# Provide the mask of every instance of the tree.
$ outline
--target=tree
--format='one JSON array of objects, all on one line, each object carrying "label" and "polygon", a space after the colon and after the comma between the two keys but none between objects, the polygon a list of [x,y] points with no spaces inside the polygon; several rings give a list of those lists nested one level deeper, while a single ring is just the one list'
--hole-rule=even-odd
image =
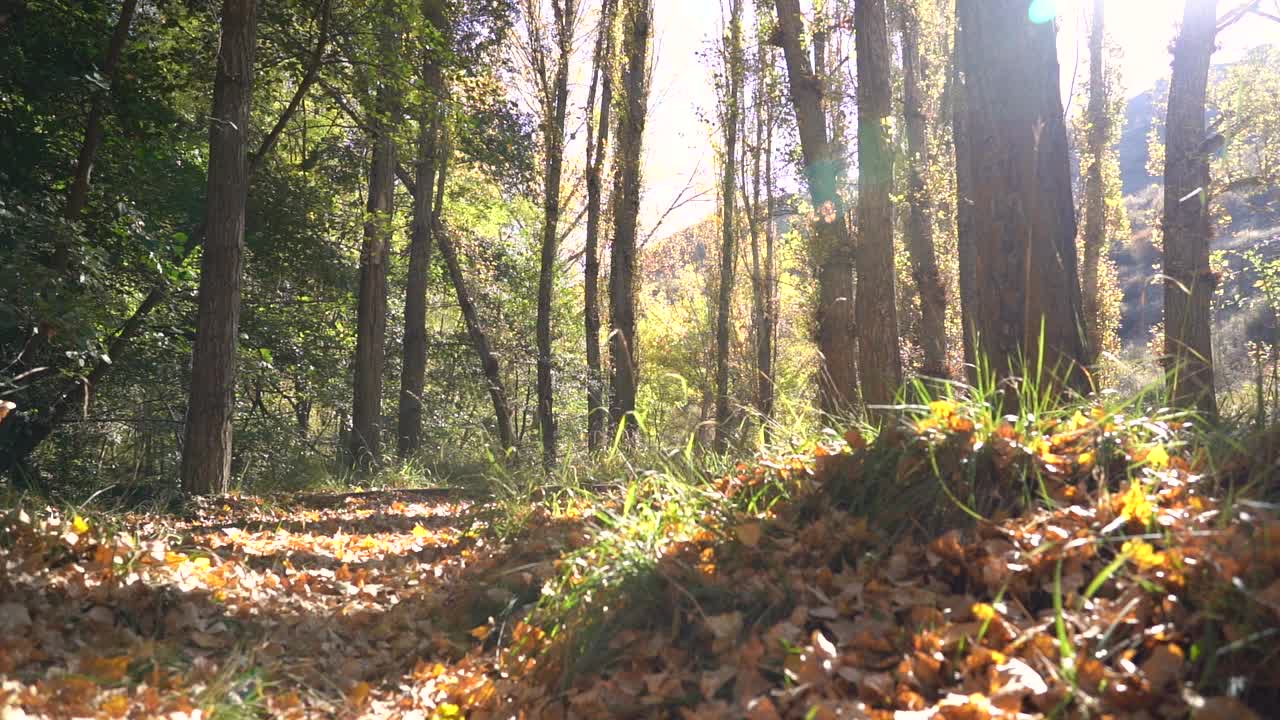
[{"label": "tree", "polygon": [[740,132],[741,97],[744,79],[744,64],[741,33],[742,0],[729,0],[728,30],[722,50],[725,72],[720,121],[724,144],[721,186],[721,243],[717,311],[715,362],[715,448],[722,453],[727,449],[727,430],[730,414],[729,373],[729,349],[732,299],[736,253],[736,215],[737,145]]},{"label": "tree", "polygon": [[385,365],[385,343],[387,316],[387,276],[390,258],[396,165],[395,119],[400,105],[399,91],[392,69],[399,52],[399,44],[395,0],[384,0],[379,17],[377,32],[377,54],[380,70],[377,74],[373,113],[369,123],[372,148],[369,167],[367,201],[360,261],[357,318],[357,340],[354,363],[354,389],[352,405],[352,425],[347,452],[347,460],[353,467],[368,469],[380,463],[382,379]]},{"label": "tree", "polygon": [[933,205],[925,173],[929,158],[924,90],[924,71],[920,48],[920,9],[917,2],[907,2],[900,11],[903,75],[903,96],[906,137],[908,185],[907,197],[909,208],[906,219],[905,240],[911,264],[912,276],[919,294],[921,315],[918,340],[923,353],[922,376],[933,378],[947,378],[945,310],[947,291],[937,260],[933,234]]},{"label": "tree", "polygon": [[443,150],[437,175],[435,219],[435,232],[473,348],[479,360],[493,407],[499,441],[503,450],[509,453],[516,447],[515,435],[512,425],[512,414],[505,386],[502,380],[499,364],[468,287],[453,240],[446,231],[441,217],[447,178],[448,163],[451,152],[448,121],[445,117],[443,124],[443,135],[439,141]]},{"label": "tree", "polygon": [[[76,163],[63,214],[69,220],[78,220],[88,204],[91,175],[97,152],[103,141],[104,130],[103,125],[110,96],[117,91],[116,72],[137,6],[137,0],[124,0],[106,52],[101,74],[108,84],[108,92],[96,92],[91,101],[85,127],[84,135]],[[57,243],[53,266],[60,271],[65,270],[70,258],[70,248],[65,239]]]},{"label": "tree", "polygon": [[198,298],[198,309],[181,468],[182,489],[191,494],[226,493],[230,483],[236,355],[239,333],[242,248],[249,177],[248,138],[256,37],[257,0],[224,0],[221,18],[222,27],[214,83],[214,97],[211,115],[205,230]]},{"label": "tree", "polygon": [[648,99],[648,56],[651,34],[652,0],[622,0],[622,45],[623,61],[617,132],[618,139],[613,195],[614,236],[611,251],[611,271],[609,281],[610,307],[610,331],[609,341],[611,361],[610,414],[612,424],[633,435],[637,428],[634,418],[638,382],[639,362],[636,331],[635,285],[638,217],[641,195],[641,160]]},{"label": "tree", "polygon": [[[538,0],[527,0],[525,16],[529,58],[537,86],[542,118],[543,162],[543,218],[536,326],[538,350],[537,365],[538,420],[541,434],[543,466],[548,472],[555,466],[557,451],[557,431],[554,410],[554,389],[551,318],[555,275],[558,258],[558,236],[560,220],[565,128],[569,91],[569,67],[579,6],[574,0],[551,0],[554,39],[548,37]],[[554,71],[548,55],[547,42],[555,43]]]},{"label": "tree", "polygon": [[587,437],[589,450],[596,450],[603,444],[608,410],[605,395],[600,343],[599,284],[599,236],[602,219],[604,167],[608,153],[610,121],[613,98],[615,40],[614,25],[618,0],[601,0],[601,11],[587,109],[587,189],[586,232],[584,252],[584,307],[587,413]]},{"label": "tree", "polygon": [[974,278],[980,278],[972,317],[978,348],[999,378],[1021,377],[1044,388],[1083,387],[1083,337],[1068,147],[1060,88],[1054,24],[1035,24],[1029,19],[1025,3],[1015,0],[958,0],[960,69],[964,76],[963,107],[957,119],[964,134],[964,167],[956,167],[961,203],[970,203],[970,215],[961,225],[961,243],[973,243]]},{"label": "tree", "polygon": [[859,340],[859,360],[862,394],[867,405],[891,405],[902,380],[896,307],[892,205],[893,153],[888,136],[888,124],[891,114],[890,53],[884,0],[855,0],[857,75],[859,173],[858,178],[858,218],[856,322],[861,333]]},{"label": "tree", "polygon": [[423,43],[420,75],[423,97],[419,113],[413,206],[405,300],[404,352],[397,429],[397,456],[404,460],[420,447],[422,431],[422,396],[424,391],[427,354],[426,309],[427,282],[431,264],[435,178],[440,150],[438,143],[441,133],[441,106],[445,93],[444,66],[451,30],[444,0],[423,0],[424,19],[430,28]]},{"label": "tree", "polygon": [[852,410],[857,385],[853,274],[854,251],[843,201],[838,191],[843,172],[842,163],[829,139],[824,95],[821,83],[802,44],[803,23],[799,0],[775,0],[778,24],[776,39],[782,46],[787,69],[789,92],[798,126],[806,180],[813,209],[813,248],[818,271],[817,342],[822,364],[819,371],[820,406],[830,415]]},{"label": "tree", "polygon": [[1173,46],[1173,65],[1167,112],[1164,175],[1163,245],[1165,354],[1173,403],[1199,411],[1207,417],[1216,415],[1212,358],[1210,304],[1217,283],[1209,264],[1209,243],[1212,231],[1209,209],[1210,178],[1206,144],[1205,107],[1210,61],[1214,51],[1217,26],[1216,0],[1186,0],[1180,33]]},{"label": "tree", "polygon": [[774,359],[777,322],[777,261],[775,251],[775,225],[773,216],[772,163],[776,97],[771,82],[772,58],[762,35],[760,7],[756,7],[755,80],[751,104],[743,110],[749,115],[746,123],[754,128],[754,144],[744,140],[741,155],[741,191],[751,246],[752,322],[756,386],[756,410],[760,413],[764,435],[769,438],[774,401]]}]

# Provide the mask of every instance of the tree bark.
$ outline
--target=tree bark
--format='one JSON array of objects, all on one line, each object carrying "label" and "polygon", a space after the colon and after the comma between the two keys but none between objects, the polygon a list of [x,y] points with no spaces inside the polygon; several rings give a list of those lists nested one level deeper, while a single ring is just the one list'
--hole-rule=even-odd
[{"label": "tree bark", "polygon": [[599,308],[599,236],[601,224],[604,167],[608,151],[611,109],[613,98],[613,68],[615,48],[613,26],[618,0],[602,0],[601,16],[588,107],[591,114],[596,112],[595,91],[599,86],[599,115],[587,121],[587,196],[584,281],[584,316],[587,369],[587,430],[588,450],[595,451],[604,444],[608,414],[599,338],[601,327]]},{"label": "tree bark", "polygon": [[1216,0],[1186,0],[1180,33],[1174,45],[1166,130],[1165,179],[1163,234],[1165,352],[1172,402],[1181,407],[1198,410],[1206,417],[1216,416],[1211,338],[1211,299],[1217,284],[1209,264],[1209,244],[1212,232],[1209,204],[1210,179],[1208,159],[1200,148],[1206,137],[1205,107],[1210,60],[1215,49],[1216,21]]},{"label": "tree bark", "polygon": [[893,208],[891,198],[893,178],[893,150],[890,146],[887,124],[892,112],[890,73],[892,61],[889,51],[888,30],[884,0],[855,0],[859,158],[856,322],[861,332],[859,343],[859,361],[863,399],[868,406],[887,406],[893,403],[902,380],[898,330],[893,239]]},{"label": "tree bark", "polygon": [[[419,117],[412,220],[406,285],[404,345],[397,428],[397,454],[400,459],[408,458],[421,447],[423,399],[427,354],[426,297],[433,247],[433,198],[440,132],[440,106],[444,101],[443,56],[448,47],[425,47],[421,69],[421,82],[425,92]],[[441,39],[450,37],[444,0],[425,0],[423,4],[424,17]]]},{"label": "tree bark", "polygon": [[956,178],[957,276],[961,310],[961,323],[965,380],[972,385],[978,382],[978,355],[976,337],[977,288],[974,219],[974,205],[970,193],[975,184],[972,175],[971,153],[966,121],[968,109],[965,77],[961,69],[967,61],[964,56],[964,38],[957,19],[954,34],[951,74],[952,90],[951,98],[952,140]]},{"label": "tree bark", "polygon": [[[1022,0],[959,0],[957,7],[963,37],[962,68],[965,77],[963,122],[968,167],[957,174],[963,201],[972,202],[972,218],[967,227],[975,254],[974,277],[983,279],[976,293],[975,321],[979,346],[1000,378],[1020,378],[1047,392],[1064,388],[1084,389],[1081,301],[1075,240],[1076,230],[1054,25],[1031,23]],[[1006,396],[1006,409],[1015,410],[1016,392]]]},{"label": "tree bark", "polygon": [[775,0],[779,33],[787,68],[790,95],[798,126],[806,180],[815,215],[813,223],[813,252],[818,274],[817,343],[821,358],[819,373],[819,394],[822,411],[832,415],[850,412],[853,408],[857,389],[856,333],[854,316],[853,259],[854,252],[842,198],[837,191],[843,170],[828,139],[822,87],[801,44],[803,25],[799,0]]},{"label": "tree bark", "polygon": [[1085,191],[1085,220],[1082,275],[1084,319],[1087,331],[1086,362],[1091,367],[1097,364],[1104,343],[1100,280],[1101,261],[1106,241],[1106,213],[1103,169],[1109,126],[1104,68],[1105,0],[1094,0],[1090,41],[1090,82],[1087,115],[1089,124],[1088,141],[1089,166],[1086,170]]},{"label": "tree bark", "polygon": [[611,271],[609,280],[611,380],[610,416],[614,428],[622,428],[629,437],[634,437],[637,427],[635,416],[639,366],[636,330],[635,281],[638,218],[641,196],[641,158],[648,100],[648,56],[651,33],[652,0],[624,0],[622,95],[619,107],[618,142],[613,194],[614,235],[611,253]]},{"label": "tree bark", "polygon": [[[367,471],[381,462],[381,408],[387,314],[387,276],[391,250],[396,154],[391,118],[395,116],[399,103],[398,90],[386,75],[390,69],[381,72],[377,82],[374,117],[370,121],[372,148],[363,239],[360,262],[351,436],[348,449],[350,466]],[[398,54],[397,29],[394,25],[394,7],[388,1],[384,5],[378,33],[379,59],[389,66]]]},{"label": "tree bark", "polygon": [[194,344],[181,469],[182,489],[189,494],[221,494],[229,490],[232,452],[232,420],[234,409],[235,366],[238,343],[242,273],[242,250],[249,179],[248,139],[256,34],[257,0],[223,0],[222,26],[214,85],[207,190],[205,231],[198,296],[197,332]]},{"label": "tree bark", "polygon": [[722,110],[722,130],[725,142],[721,194],[721,243],[717,313],[715,363],[715,449],[722,453],[728,449],[728,427],[731,410],[729,387],[729,355],[732,299],[736,248],[736,170],[737,146],[740,129],[740,100],[743,82],[743,65],[741,31],[742,0],[730,0],[730,12],[727,45],[723,52],[726,68],[726,84]]},{"label": "tree bark", "polygon": [[923,71],[919,49],[920,39],[920,19],[914,6],[901,9],[904,107],[908,162],[908,196],[909,210],[906,220],[906,243],[912,269],[912,274],[920,299],[921,319],[918,340],[923,356],[922,375],[928,378],[946,379],[949,375],[946,365],[946,336],[945,323],[946,287],[938,266],[933,234],[932,205],[924,170],[928,163],[927,127],[922,86]]},{"label": "tree bark", "polygon": [[561,212],[560,196],[563,165],[564,137],[568,98],[569,61],[572,50],[576,11],[574,0],[552,0],[556,37],[557,53],[554,75],[543,97],[544,185],[543,194],[543,222],[541,244],[537,315],[536,319],[538,419],[542,444],[543,469],[549,472],[555,467],[557,454],[557,431],[554,410],[554,390],[552,336],[551,320],[555,275],[558,256],[558,231]]},{"label": "tree bark", "polygon": [[435,235],[447,268],[470,339],[480,361],[482,372],[488,384],[488,389],[494,409],[499,439],[503,450],[509,452],[515,448],[516,442],[512,422],[512,414],[501,375],[499,362],[492,349],[467,285],[452,239],[444,229],[441,210],[446,182],[450,148],[447,141],[447,122],[445,139],[441,142],[443,153],[439,162],[436,197],[437,208],[435,214],[436,220]]},{"label": "tree bark", "polygon": [[[768,60],[762,43],[757,48],[757,71],[753,104],[754,148],[745,143],[741,153],[742,196],[751,244],[752,318],[756,388],[756,410],[760,414],[765,442],[770,439],[773,408],[773,343],[776,322],[774,304],[775,285],[772,198],[768,180],[762,178],[762,164],[766,174],[771,173],[773,118],[772,98],[768,94],[765,77]],[[764,242],[763,252],[760,245],[762,234]],[[748,171],[748,155],[750,155],[750,171]]]}]

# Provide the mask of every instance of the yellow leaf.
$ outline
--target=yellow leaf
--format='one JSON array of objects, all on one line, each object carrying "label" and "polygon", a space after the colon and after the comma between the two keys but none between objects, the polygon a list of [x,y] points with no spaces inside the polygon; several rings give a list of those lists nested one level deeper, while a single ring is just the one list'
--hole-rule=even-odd
[{"label": "yellow leaf", "polygon": [[1169,467],[1170,457],[1164,446],[1158,445],[1150,449],[1146,456],[1146,460],[1149,466],[1158,469],[1163,469]]},{"label": "yellow leaf", "polygon": [[1144,488],[1140,482],[1134,481],[1121,499],[1121,513],[1126,519],[1139,521],[1145,524],[1150,522],[1154,513],[1154,509],[1147,496]]},{"label": "yellow leaf", "polygon": [[977,603],[972,606],[971,611],[976,618],[985,622],[995,619],[997,615],[997,611],[992,605],[985,603]]},{"label": "yellow leaf", "polygon": [[466,717],[462,714],[461,709],[458,705],[451,703],[443,703],[434,710],[432,717],[433,720],[461,720]]},{"label": "yellow leaf", "polygon": [[413,536],[420,539],[425,538],[431,533],[420,524],[416,524],[412,530]]},{"label": "yellow leaf", "polygon": [[103,702],[100,707],[109,717],[116,718],[122,718],[126,716],[129,710],[130,703],[126,696],[117,694],[112,696]]},{"label": "yellow leaf", "polygon": [[1077,460],[1080,466],[1087,468],[1093,465],[1095,458],[1094,453],[1090,451],[1086,451],[1078,454]]},{"label": "yellow leaf", "polygon": [[948,400],[937,400],[929,403],[930,412],[935,417],[942,420],[948,419],[955,412],[957,405],[955,402]]},{"label": "yellow leaf", "polygon": [[90,525],[88,521],[78,514],[74,516],[72,523],[72,530],[78,534],[85,535],[90,529]]},{"label": "yellow leaf", "polygon": [[350,703],[355,706],[361,706],[365,704],[371,692],[371,687],[368,682],[361,681],[353,686],[347,693],[347,698]]}]

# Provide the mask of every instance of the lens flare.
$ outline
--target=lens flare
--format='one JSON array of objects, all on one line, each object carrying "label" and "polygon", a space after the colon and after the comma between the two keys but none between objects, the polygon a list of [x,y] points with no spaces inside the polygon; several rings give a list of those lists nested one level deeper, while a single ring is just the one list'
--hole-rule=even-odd
[{"label": "lens flare", "polygon": [[1058,13],[1058,3],[1054,0],[1033,0],[1028,9],[1028,15],[1031,22],[1037,24],[1041,24],[1054,21]]}]

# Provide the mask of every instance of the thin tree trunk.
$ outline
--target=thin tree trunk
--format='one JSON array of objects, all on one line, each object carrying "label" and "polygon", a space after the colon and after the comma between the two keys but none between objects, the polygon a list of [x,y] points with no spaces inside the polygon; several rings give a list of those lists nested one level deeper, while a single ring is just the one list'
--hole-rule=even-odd
[{"label": "thin tree trunk", "polygon": [[[440,57],[448,48],[427,47],[422,61],[421,78],[425,93],[419,119],[412,222],[406,285],[404,345],[397,429],[397,454],[400,459],[408,458],[421,447],[423,399],[427,355],[426,296],[433,246],[433,198],[440,131],[440,106],[444,100],[444,80]],[[426,0],[423,5],[425,19],[442,38],[449,38],[449,33],[443,0]]]},{"label": "thin tree trunk", "polygon": [[613,66],[615,49],[613,26],[618,0],[602,0],[601,17],[588,108],[590,113],[595,113],[595,90],[599,87],[599,115],[594,120],[588,117],[587,130],[587,208],[584,280],[584,315],[587,369],[587,437],[589,450],[595,451],[604,444],[608,411],[599,337],[601,326],[599,310],[599,236],[601,224],[604,167],[608,151],[611,108],[613,100]]},{"label": "thin tree trunk", "polygon": [[904,102],[908,162],[909,210],[906,221],[906,243],[912,268],[912,273],[920,298],[921,318],[918,341],[923,353],[922,375],[929,378],[947,379],[945,318],[946,288],[937,262],[933,233],[933,209],[924,170],[928,163],[927,130],[922,87],[923,71],[919,49],[920,37],[920,18],[914,5],[901,10]]},{"label": "thin tree trunk", "polygon": [[[968,226],[975,252],[975,278],[981,278],[974,317],[980,346],[998,377],[1019,377],[1047,392],[1065,387],[1083,390],[1083,332],[1068,149],[1060,88],[1054,24],[1032,24],[1022,0],[960,0],[957,6],[964,46],[965,108],[963,123],[969,168],[957,177],[969,181],[961,196],[973,203],[972,223]],[[1016,409],[1016,392],[1006,396],[1007,408]]]},{"label": "thin tree trunk", "polygon": [[495,412],[499,441],[503,450],[509,452],[515,448],[516,441],[512,423],[512,414],[501,376],[499,363],[492,349],[467,285],[452,239],[444,229],[440,210],[442,206],[446,181],[450,149],[446,138],[441,144],[443,153],[440,159],[437,180],[436,201],[437,205],[435,234],[451,280],[473,347],[477,354]]},{"label": "thin tree trunk", "polygon": [[743,82],[743,69],[741,29],[742,0],[730,0],[729,31],[724,56],[726,64],[726,83],[722,122],[725,143],[721,193],[721,225],[722,233],[716,326],[715,375],[715,449],[723,454],[728,448],[728,426],[731,409],[729,389],[729,355],[732,299],[736,248],[736,159],[739,131],[740,99]]},{"label": "thin tree trunk", "polygon": [[569,63],[572,47],[576,10],[574,0],[552,0],[558,53],[549,95],[543,98],[544,160],[543,224],[541,244],[536,325],[537,345],[537,414],[542,444],[542,463],[548,473],[555,467],[557,454],[557,431],[554,412],[554,388],[551,320],[555,274],[558,255],[558,232],[561,210],[560,197],[563,163],[564,137],[568,98]]},{"label": "thin tree trunk", "polygon": [[958,269],[957,275],[961,312],[961,324],[965,378],[970,385],[978,383],[978,354],[976,336],[977,291],[975,234],[974,229],[974,203],[970,194],[974,186],[971,159],[970,142],[967,131],[968,97],[964,75],[961,69],[967,61],[963,54],[965,40],[957,18],[951,61],[951,96],[952,140],[956,178],[956,217]]},{"label": "thin tree trunk", "polygon": [[634,416],[638,382],[639,363],[636,330],[635,279],[637,244],[637,227],[641,195],[641,158],[648,100],[648,56],[651,33],[652,0],[625,0],[623,22],[623,51],[622,94],[618,124],[618,144],[613,195],[614,235],[611,254],[610,293],[610,351],[612,364],[610,414],[612,424],[633,437],[637,428]]},{"label": "thin tree trunk", "polygon": [[1086,361],[1090,367],[1096,365],[1104,344],[1100,290],[1101,259],[1105,245],[1106,217],[1103,165],[1109,128],[1104,68],[1105,0],[1094,0],[1090,41],[1090,82],[1087,114],[1089,126],[1088,141],[1089,166],[1086,171],[1085,206],[1085,220],[1082,275],[1084,319],[1087,331]]},{"label": "thin tree trunk", "polygon": [[[757,71],[754,98],[754,148],[745,142],[741,154],[742,195],[751,244],[752,318],[752,335],[754,343],[756,390],[756,408],[761,417],[762,429],[766,443],[770,438],[773,400],[772,359],[773,324],[772,319],[773,282],[772,231],[771,203],[768,198],[762,199],[762,161],[772,149],[772,109],[765,84],[766,60],[763,44],[757,44]],[[761,250],[761,234],[765,240],[765,249]],[[748,154],[751,158],[748,172]]]},{"label": "thin tree trunk", "polygon": [[1216,21],[1216,0],[1186,0],[1181,30],[1174,46],[1166,128],[1165,181],[1163,228],[1163,260],[1165,280],[1165,349],[1172,400],[1178,406],[1197,410],[1207,417],[1216,416],[1211,338],[1211,299],[1217,283],[1209,264],[1209,244],[1212,232],[1209,204],[1210,179],[1208,159],[1200,147],[1206,138],[1205,108],[1210,60],[1215,49]]},{"label": "thin tree trunk", "polygon": [[799,0],[775,0],[780,38],[787,66],[790,94],[798,126],[806,180],[815,214],[813,230],[813,255],[818,268],[817,344],[821,357],[819,372],[820,407],[828,414],[847,413],[853,409],[857,387],[856,348],[853,283],[853,248],[843,202],[838,192],[841,165],[828,139],[822,88],[801,43],[803,27]]},{"label": "thin tree trunk", "polygon": [[181,470],[183,491],[192,494],[223,494],[229,489],[232,453],[232,420],[234,409],[235,362],[238,343],[242,273],[242,250],[249,179],[248,140],[256,31],[257,0],[223,0],[222,27],[214,84],[205,229],[198,299],[197,332],[194,344]]},{"label": "thin tree trunk", "polygon": [[892,63],[889,47],[885,0],[855,0],[859,158],[856,322],[861,332],[859,343],[859,361],[863,399],[870,406],[885,406],[893,403],[902,380],[898,330],[893,239],[893,208],[891,198],[893,179],[893,151],[889,143],[887,123],[892,113],[890,74]]},{"label": "thin tree trunk", "polygon": [[[63,215],[70,220],[78,220],[87,205],[93,165],[104,134],[103,124],[111,97],[117,89],[117,69],[137,6],[137,0],[124,0],[105,57],[100,75],[110,84],[108,90],[94,92],[89,108],[83,140],[78,156]],[[54,255],[53,266],[56,271],[65,271],[70,261],[70,245],[68,237],[59,236]]]},{"label": "thin tree trunk", "polygon": [[[372,147],[363,242],[360,261],[351,439],[348,450],[350,466],[363,470],[374,468],[381,462],[381,408],[387,314],[387,279],[392,237],[396,151],[391,118],[395,116],[399,101],[389,68],[379,71],[375,102],[375,116],[370,123]],[[394,25],[394,7],[388,2],[384,4],[378,35],[380,61],[389,65],[394,62],[398,52],[397,29]]]}]

